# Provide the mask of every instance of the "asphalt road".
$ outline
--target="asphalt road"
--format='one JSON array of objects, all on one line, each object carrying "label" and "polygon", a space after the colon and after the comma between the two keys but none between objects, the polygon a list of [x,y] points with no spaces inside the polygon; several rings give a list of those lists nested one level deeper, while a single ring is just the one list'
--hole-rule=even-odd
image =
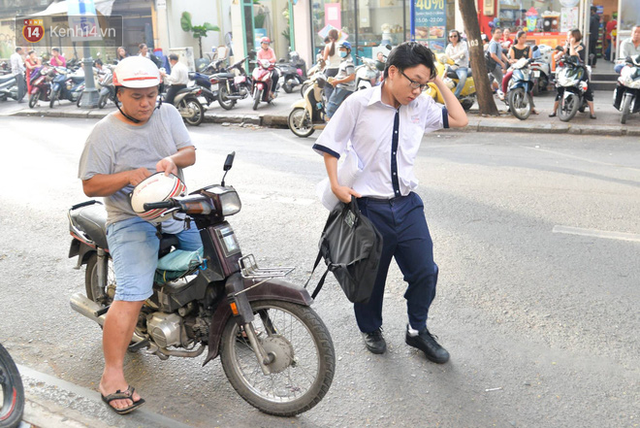
[{"label": "asphalt road", "polygon": [[[437,366],[403,343],[406,320],[402,274],[393,266],[388,280],[384,312],[388,352],[381,356],[369,354],[362,344],[351,309],[332,278],[313,305],[332,333],[338,362],[333,385],[324,400],[312,410],[293,419],[263,415],[244,402],[227,382],[218,359],[202,368],[203,358],[162,360],[142,353],[126,356],[126,376],[148,402],[145,409],[195,427],[359,427],[420,426],[463,427],[636,427],[640,422],[640,348],[638,311],[640,272],[640,146],[635,138],[617,138],[507,134],[446,133],[427,135],[415,163],[441,274],[429,326],[452,355],[450,363]],[[86,198],[76,177],[79,154],[94,121],[2,117],[4,187],[0,194],[0,339],[20,365],[95,390],[102,370],[101,333],[98,326],[69,309],[68,296],[83,289],[83,272],[74,270],[75,261],[67,258],[69,241],[65,210]],[[314,196],[314,185],[325,176],[321,158],[310,149],[315,138],[297,139],[290,131],[205,125],[189,130],[198,149],[198,163],[185,172],[190,190],[220,181],[225,154],[236,150],[236,162],[226,181],[237,188],[243,201],[243,211],[230,219],[245,254],[254,253],[261,265],[297,265],[291,281],[304,283],[317,252],[317,244],[327,213]],[[92,412],[117,427],[119,418],[103,407],[88,406],[78,395],[59,397],[52,391],[47,394],[75,412]],[[29,384],[33,394],[47,385]]]}]

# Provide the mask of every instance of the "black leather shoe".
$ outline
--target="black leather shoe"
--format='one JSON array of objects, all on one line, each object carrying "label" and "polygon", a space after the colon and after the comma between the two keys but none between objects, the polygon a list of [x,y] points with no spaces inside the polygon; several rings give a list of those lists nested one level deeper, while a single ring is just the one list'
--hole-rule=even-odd
[{"label": "black leather shoe", "polygon": [[429,332],[426,327],[422,330],[420,330],[418,336],[411,336],[407,330],[405,341],[407,345],[414,347],[423,351],[428,359],[433,362],[440,364],[446,363],[450,357],[449,353],[440,345],[437,342],[433,335]]},{"label": "black leather shoe", "polygon": [[366,333],[362,333],[365,345],[367,349],[371,352],[375,354],[383,354],[386,350],[386,343],[382,335],[382,330],[383,329],[379,328],[371,332]]}]

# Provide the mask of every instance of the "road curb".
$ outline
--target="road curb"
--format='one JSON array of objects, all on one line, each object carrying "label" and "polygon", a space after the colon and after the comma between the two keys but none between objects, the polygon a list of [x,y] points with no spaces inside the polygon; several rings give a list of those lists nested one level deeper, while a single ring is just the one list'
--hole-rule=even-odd
[{"label": "road curb", "polygon": [[[468,126],[460,131],[475,132],[518,133],[553,134],[563,134],[609,136],[640,136],[640,127],[623,125],[584,125],[568,123],[537,123],[524,121],[515,123],[500,117],[490,118],[482,116],[476,117],[471,116]],[[205,112],[204,123],[218,123],[249,124],[272,128],[288,129],[288,116],[284,115],[260,114],[222,114]],[[26,109],[11,114],[11,116],[30,116],[93,119],[101,119],[109,114],[112,110],[71,111]]]}]

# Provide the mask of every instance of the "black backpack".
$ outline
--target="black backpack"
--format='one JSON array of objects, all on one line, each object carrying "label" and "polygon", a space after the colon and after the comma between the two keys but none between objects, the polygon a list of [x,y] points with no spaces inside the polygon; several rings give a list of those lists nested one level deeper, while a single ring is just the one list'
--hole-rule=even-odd
[{"label": "black backpack", "polygon": [[313,267],[312,274],[323,257],[328,267],[312,294],[313,299],[317,296],[324,283],[328,271],[332,272],[350,301],[356,303],[367,303],[370,298],[376,278],[383,245],[382,237],[371,221],[362,214],[358,208],[356,199],[352,197],[352,201],[348,204],[340,202],[330,213],[319,242],[319,252]]}]

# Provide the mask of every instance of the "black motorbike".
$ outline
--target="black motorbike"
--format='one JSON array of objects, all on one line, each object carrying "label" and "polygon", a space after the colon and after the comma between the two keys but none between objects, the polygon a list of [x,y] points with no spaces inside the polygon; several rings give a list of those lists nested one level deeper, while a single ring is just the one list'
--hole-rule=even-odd
[{"label": "black motorbike", "polygon": [[81,97],[85,87],[85,80],[84,73],[73,73],[70,68],[60,67],[54,67],[57,73],[52,82],[50,97],[50,108],[54,107],[56,101],[64,100],[68,100],[79,105]]},{"label": "black motorbike", "polygon": [[[229,381],[241,397],[262,412],[280,416],[293,416],[311,409],[321,401],[331,385],[335,368],[334,348],[329,332],[319,316],[310,306],[313,301],[307,290],[283,279],[293,268],[259,269],[252,254],[243,255],[233,229],[225,218],[240,212],[241,203],[235,188],[225,185],[224,176],[221,184],[207,186],[188,195],[161,202],[144,204],[144,209],[169,209],[164,215],[182,213],[190,216],[200,232],[204,247],[202,256],[174,271],[157,271],[152,295],[144,304],[128,350],[135,351],[143,348],[164,360],[171,356],[193,358],[201,355],[208,348],[204,364],[220,355],[222,366]],[[86,265],[85,284],[86,296],[80,292],[71,296],[71,305],[74,310],[102,325],[114,297],[117,284],[112,272],[105,231],[106,213],[101,203],[90,201],[71,207],[68,216],[72,239],[69,257],[78,257],[78,267]],[[162,235],[159,257],[171,257],[170,247],[178,242],[175,235]],[[224,165],[225,176],[232,166],[235,153],[228,155]]]},{"label": "black motorbike", "polygon": [[25,395],[21,377],[15,363],[6,349],[0,343],[0,383],[2,390],[2,404],[0,408],[0,428],[17,428],[21,423],[25,405]]},{"label": "black motorbike", "polygon": [[113,71],[116,67],[109,64],[103,66],[108,70],[103,71],[100,75],[99,80],[100,90],[99,88],[98,108],[103,109],[106,105],[109,100],[110,101],[116,104],[116,92],[115,87],[113,83]]},{"label": "black motorbike", "polygon": [[588,71],[585,65],[580,63],[578,59],[565,55],[561,60],[559,64],[559,69],[556,73],[556,88],[560,96],[560,101],[557,112],[557,116],[561,121],[568,122],[575,116],[578,111],[584,112],[587,107],[587,102],[585,96],[588,89]]},{"label": "black motorbike", "polygon": [[209,106],[218,99],[218,90],[217,85],[212,85],[211,81],[209,76],[203,73],[197,72],[189,72],[188,76],[189,80],[193,81],[195,85],[201,89],[200,98],[205,100],[205,104]]},{"label": "black motorbike", "polygon": [[300,57],[296,51],[290,51],[288,55],[288,61],[283,58],[275,65],[279,70],[281,75],[282,87],[286,93],[292,93],[294,89],[297,85],[302,85],[306,79],[306,63]]},{"label": "black motorbike", "polygon": [[222,71],[211,76],[211,82],[218,85],[218,101],[220,106],[226,110],[230,110],[234,107],[238,100],[245,99],[251,95],[252,83],[252,78],[246,72],[244,68],[244,63],[249,59],[254,57],[255,53],[251,52],[248,56],[238,61]]},{"label": "black motorbike", "polygon": [[[17,81],[15,76],[11,74],[0,76],[0,100],[5,101],[9,98],[16,100],[18,100],[18,90]],[[26,87],[25,90],[26,93]]]}]

